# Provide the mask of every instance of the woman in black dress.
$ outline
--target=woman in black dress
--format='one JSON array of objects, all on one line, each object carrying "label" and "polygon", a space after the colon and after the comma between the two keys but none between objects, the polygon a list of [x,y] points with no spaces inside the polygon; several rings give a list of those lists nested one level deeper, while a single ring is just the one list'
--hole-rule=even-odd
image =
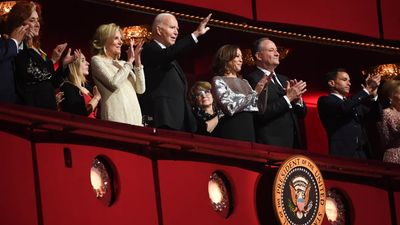
[{"label": "woman in black dress", "polygon": [[61,85],[60,89],[64,94],[64,99],[61,103],[61,107],[62,111],[69,112],[75,114],[86,116],[90,118],[96,118],[97,110],[98,106],[101,96],[96,86],[93,87],[88,83],[86,78],[89,74],[89,63],[79,49],[74,52],[75,59],[72,63],[68,65],[69,72],[66,81]]},{"label": "woman in black dress", "polygon": [[258,112],[258,98],[260,93],[267,94],[263,91],[269,81],[267,76],[259,81],[254,91],[247,81],[241,78],[240,73],[242,65],[242,53],[238,46],[232,45],[223,45],[217,52],[214,58],[213,67],[213,71],[216,76],[212,80],[213,91],[217,105],[224,113],[226,115],[219,121],[219,128],[217,132],[217,136],[224,138],[255,142],[255,134],[253,118],[253,113]]},{"label": "woman in black dress", "polygon": [[223,115],[222,111],[217,109],[216,105],[214,104],[214,100],[211,91],[211,84],[206,81],[197,81],[192,87],[190,91],[191,101],[192,105],[192,109],[197,121],[197,133],[210,136],[214,136],[216,132],[219,120]]},{"label": "woman in black dress", "polygon": [[66,43],[57,46],[54,50],[51,59],[47,55],[40,47],[40,43],[41,11],[40,7],[37,3],[28,1],[21,1],[14,5],[7,17],[6,25],[8,30],[12,30],[23,25],[28,26],[26,36],[15,60],[15,69],[17,91],[21,98],[24,105],[56,110],[57,108],[55,94],[55,90],[63,81],[61,69],[73,60],[69,50],[63,61],[63,66],[59,66],[59,73],[56,74],[54,70],[54,64],[58,62],[67,45]]}]

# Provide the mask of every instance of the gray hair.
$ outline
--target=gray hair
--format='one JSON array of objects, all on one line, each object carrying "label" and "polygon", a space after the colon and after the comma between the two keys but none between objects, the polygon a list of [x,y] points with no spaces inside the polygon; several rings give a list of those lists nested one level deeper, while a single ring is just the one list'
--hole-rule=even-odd
[{"label": "gray hair", "polygon": [[171,16],[175,18],[175,16],[169,13],[161,13],[157,15],[154,20],[152,26],[152,31],[153,35],[155,35],[157,31],[156,29],[158,25],[162,24],[164,22],[165,18],[169,17]]}]

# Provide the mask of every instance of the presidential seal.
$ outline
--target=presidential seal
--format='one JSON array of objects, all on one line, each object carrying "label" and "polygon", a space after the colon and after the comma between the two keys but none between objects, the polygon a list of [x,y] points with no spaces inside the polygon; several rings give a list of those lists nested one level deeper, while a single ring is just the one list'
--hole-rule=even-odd
[{"label": "presidential seal", "polygon": [[324,182],[321,174],[315,163],[305,156],[297,155],[286,160],[280,167],[275,178],[273,188],[273,197],[275,214],[282,225],[292,224],[293,225],[318,225],[322,224],[325,212],[325,199],[326,195]]}]

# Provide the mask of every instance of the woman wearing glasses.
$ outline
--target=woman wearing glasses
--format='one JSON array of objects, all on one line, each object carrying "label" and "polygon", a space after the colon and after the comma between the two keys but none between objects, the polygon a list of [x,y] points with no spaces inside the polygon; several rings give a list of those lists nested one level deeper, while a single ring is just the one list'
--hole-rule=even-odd
[{"label": "woman wearing glasses", "polygon": [[223,115],[222,111],[217,109],[214,103],[214,99],[211,93],[211,84],[206,81],[197,81],[192,87],[190,91],[193,112],[196,118],[197,122],[198,129],[197,133],[204,135],[213,136],[217,128],[219,120]]}]

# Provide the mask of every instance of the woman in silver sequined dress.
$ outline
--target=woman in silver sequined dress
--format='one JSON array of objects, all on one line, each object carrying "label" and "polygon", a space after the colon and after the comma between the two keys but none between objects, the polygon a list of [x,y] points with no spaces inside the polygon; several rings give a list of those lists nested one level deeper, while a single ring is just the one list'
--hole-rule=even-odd
[{"label": "woman in silver sequined dress", "polygon": [[378,130],[380,133],[382,143],[385,150],[384,154],[383,161],[395,163],[400,164],[400,81],[396,80],[397,81],[386,81],[383,87],[383,91],[384,95],[388,98],[390,103],[389,107],[383,110],[383,117],[382,121],[378,125]]},{"label": "woman in silver sequined dress", "polygon": [[216,135],[223,138],[224,138],[255,142],[255,135],[253,119],[253,113],[258,112],[258,98],[261,93],[266,94],[263,87],[266,87],[269,81],[266,76],[259,82],[254,91],[246,80],[242,79],[239,73],[241,71],[242,63],[242,53],[238,46],[232,45],[223,45],[217,52],[214,58],[213,65],[213,71],[215,75],[212,80],[213,91],[217,105],[224,113],[225,115],[220,121]]}]

